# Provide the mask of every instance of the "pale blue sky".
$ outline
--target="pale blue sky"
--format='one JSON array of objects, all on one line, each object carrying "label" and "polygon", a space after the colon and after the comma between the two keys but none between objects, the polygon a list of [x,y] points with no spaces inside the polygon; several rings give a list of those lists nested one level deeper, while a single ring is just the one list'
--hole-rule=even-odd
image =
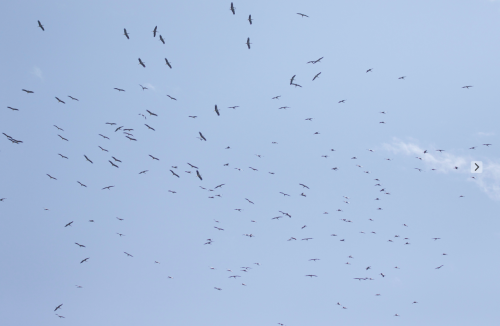
[{"label": "pale blue sky", "polygon": [[[500,315],[497,305],[500,231],[499,83],[500,1],[235,1],[236,15],[230,12],[230,1],[84,1],[13,1],[0,5],[1,81],[0,131],[24,143],[15,144],[0,134],[0,239],[0,324],[5,325],[278,325],[497,325]],[[484,161],[483,174],[470,174],[470,161]],[[187,162],[197,166],[204,180],[199,180]],[[130,132],[137,141],[128,140],[119,125]],[[151,33],[156,25],[166,44]],[[292,75],[301,87],[290,86]],[[201,131],[208,141],[196,139]],[[306,63],[324,57],[316,65]],[[244,44],[250,36],[251,50]]]}]

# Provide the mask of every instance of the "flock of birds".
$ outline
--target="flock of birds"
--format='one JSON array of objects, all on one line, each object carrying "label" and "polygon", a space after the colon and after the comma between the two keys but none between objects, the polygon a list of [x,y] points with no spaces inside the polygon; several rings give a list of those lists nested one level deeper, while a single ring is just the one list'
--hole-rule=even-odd
[{"label": "flock of birds", "polygon": [[[107,128],[102,134],[98,134],[103,140],[110,141],[112,137],[107,135],[119,133],[120,131],[122,136],[131,141],[138,141],[137,137],[133,133],[136,126],[133,128],[118,124],[114,122],[102,122]],[[113,155],[111,149],[107,149],[98,144],[99,149],[110,157],[105,159],[92,157],[82,152],[81,157],[71,158],[72,159],[81,159],[91,164],[109,163],[109,167],[119,169],[123,161]],[[365,266],[365,272],[377,270],[373,275],[352,277],[354,280],[363,281],[371,281],[380,280],[386,277],[392,271],[380,270],[371,266]],[[388,196],[392,194],[383,186],[379,178],[374,178],[377,196],[375,194],[373,200],[380,201],[382,196]],[[215,192],[220,191],[225,184],[220,184],[212,188],[207,186],[199,185],[201,189],[212,193],[208,198],[222,197],[222,194]],[[184,173],[192,175],[198,178],[202,182],[203,178],[199,168],[191,163],[186,163],[189,167]],[[409,237],[401,236],[397,234],[392,238],[386,240],[387,242],[394,243],[398,243],[406,246],[411,244]],[[297,182],[297,186],[302,189],[296,193],[302,197],[308,197],[306,191],[310,190],[310,187],[303,183]],[[182,174],[178,166],[174,165],[168,168],[173,178],[181,178]],[[159,114],[154,112],[147,108],[144,113],[139,113],[144,119],[151,118],[158,118]],[[283,241],[306,241],[314,240],[314,237],[307,237],[292,236]],[[288,212],[279,211],[280,215],[269,218],[278,221],[284,218],[292,218],[292,214]],[[21,144],[24,142],[4,133],[3,134],[12,144]],[[157,26],[155,26],[152,32],[154,37],[158,36],[161,43],[165,44],[165,40],[159,33]],[[142,123],[141,128],[146,128],[152,132],[156,131],[152,123]],[[296,87],[303,87],[296,83],[296,74],[289,79],[289,85]],[[227,277],[235,279],[243,277],[239,273],[235,273],[230,269],[226,270],[232,274]],[[248,266],[242,266],[239,271],[246,274],[251,272],[252,267]],[[220,221],[214,220],[217,225],[213,228],[220,232],[226,230],[221,225]],[[210,237],[204,241],[204,245],[211,245],[215,242],[214,237]],[[312,273],[304,274],[304,277],[314,279],[322,276]],[[320,64],[325,57],[321,57],[306,64]],[[337,237],[339,242],[345,242],[347,239],[334,233],[330,237]],[[201,141],[208,141],[201,131],[199,131],[197,137]],[[112,190],[116,185],[104,185],[100,190]],[[85,188],[88,188],[87,184],[79,180],[74,180],[78,185]],[[79,264],[88,263],[91,257],[86,257],[79,260]],[[216,104],[213,113],[220,117],[221,112]],[[340,221],[347,223],[354,223],[350,218],[340,218]],[[62,303],[55,307],[54,312],[58,312],[64,308]],[[234,16],[237,10],[231,2],[230,10]],[[349,255],[345,264],[350,265],[354,257]],[[138,58],[139,65],[146,68],[146,63],[140,58]],[[60,134],[56,135],[63,141],[69,142],[70,140]],[[159,161],[161,159],[149,153],[149,157],[154,161]],[[22,89],[27,95],[35,94],[33,90]],[[62,153],[58,153],[61,159],[69,160],[70,158]],[[48,179],[58,181],[57,177],[47,173]],[[308,260],[319,264],[321,259],[316,257]],[[127,39],[130,39],[130,35],[124,27],[123,34]],[[64,129],[54,124],[57,132],[64,133]],[[64,224],[64,227],[73,227],[74,220]],[[312,79],[313,82],[320,77],[321,72],[317,72]],[[165,57],[165,64],[172,70],[172,64]],[[344,196],[344,204],[350,204],[350,197]],[[67,102],[56,96],[57,103],[65,104]],[[45,31],[44,25],[38,20],[38,27],[43,31]],[[242,235],[251,238],[257,236],[249,232]],[[220,291],[224,289],[218,285],[213,285],[213,289]],[[248,37],[246,43],[248,49],[251,49],[250,37]],[[79,102],[80,100],[72,96],[67,97],[72,101]],[[148,173],[150,170],[142,170],[137,173],[141,175]],[[253,24],[252,15],[248,15],[249,25]],[[283,192],[278,193],[284,197],[290,197],[290,194]],[[135,256],[125,251],[123,253],[128,257],[132,258]],[[338,302],[336,304],[344,309],[348,309],[348,307]],[[303,18],[308,18],[309,16],[302,13],[296,13]],[[255,205],[254,201],[244,198],[250,205]],[[251,263],[255,268],[261,266],[259,262]],[[116,87],[115,90],[119,92],[124,92],[127,90]],[[7,108],[13,111],[19,111],[19,109],[9,106]],[[279,95],[271,98],[271,100],[279,100],[281,96]],[[81,248],[85,248],[85,245],[75,242],[75,244]],[[287,110],[290,107],[282,105],[279,109]],[[139,84],[143,92],[149,88]],[[461,87],[465,89],[471,89],[472,84]],[[245,209],[235,207],[235,211],[241,212]],[[425,150],[421,155],[430,155],[429,151]],[[174,97],[167,95],[170,100],[178,101]],[[443,268],[443,263],[439,266],[435,267],[436,270]],[[366,73],[372,72],[374,68],[366,69]],[[407,76],[402,76],[397,78],[404,81]],[[339,213],[343,212],[343,209],[339,207],[336,211]],[[257,168],[249,167],[252,171],[259,171]],[[331,170],[338,171],[339,167],[332,167]],[[301,230],[307,229],[307,225],[302,225]],[[377,212],[384,209],[381,207],[376,207]],[[405,228],[409,227],[406,223],[400,224]],[[428,240],[440,240],[439,236]],[[337,102],[340,104],[347,101],[344,99]],[[116,234],[121,237],[126,235],[117,232]],[[241,286],[247,286],[247,283],[242,281]],[[440,149],[435,150],[440,153],[446,150]],[[1,202],[5,202],[7,198],[0,198]],[[228,108],[236,109],[240,106],[233,106]],[[488,147],[493,144],[485,143],[484,146]],[[60,318],[65,318],[63,315],[55,314]],[[169,190],[169,192],[175,194],[176,190]],[[306,121],[312,121],[313,118],[307,118]],[[223,165],[229,168],[229,162]],[[371,234],[376,235],[376,231],[371,231]],[[363,173],[370,174],[370,171],[367,170]],[[197,118],[197,116],[189,116],[189,118]],[[421,172],[422,168],[414,168]],[[401,269],[397,265],[393,269]],[[416,158],[422,161],[422,156]],[[357,167],[362,168],[360,164],[356,164]],[[235,167],[234,169],[241,171],[240,168]],[[124,219],[117,217],[118,220],[123,221]],[[383,110],[380,114],[387,114]],[[386,124],[383,120],[379,124]],[[355,156],[351,160],[358,160]],[[270,171],[268,173],[272,175],[275,173]],[[157,260],[153,264],[160,264]],[[417,304],[417,300],[410,303]],[[399,317],[398,312],[393,315]],[[471,150],[477,149],[474,145]],[[328,158],[328,155],[323,155],[324,158]],[[210,267],[211,270],[215,270],[215,267]],[[376,293],[375,296],[380,296],[380,293]],[[375,151],[368,149],[369,153]],[[335,153],[335,148],[330,150]],[[459,169],[456,165],[453,169]],[[326,210],[323,214],[329,214]],[[448,253],[442,253],[445,257]],[[370,222],[375,219],[369,218]],[[359,232],[365,234],[364,230]],[[88,220],[92,223],[95,220]],[[277,142],[272,142],[272,144],[277,144]],[[256,154],[261,159],[261,155]],[[77,288],[82,288],[78,284]],[[250,222],[256,222],[254,219]],[[169,275],[168,278],[174,278]],[[229,145],[226,149],[230,149]]]}]

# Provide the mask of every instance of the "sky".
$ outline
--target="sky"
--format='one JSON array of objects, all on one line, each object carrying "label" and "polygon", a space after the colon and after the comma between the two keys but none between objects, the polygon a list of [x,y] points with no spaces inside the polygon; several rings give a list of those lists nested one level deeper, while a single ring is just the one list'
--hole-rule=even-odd
[{"label": "sky", "polygon": [[[500,315],[497,305],[500,228],[500,155],[498,99],[500,1],[483,0],[427,1],[236,1],[234,16],[229,1],[93,1],[13,1],[0,4],[1,77],[0,134],[0,324],[5,325],[279,325],[497,325]],[[482,162],[483,173],[470,173],[473,160]]]}]

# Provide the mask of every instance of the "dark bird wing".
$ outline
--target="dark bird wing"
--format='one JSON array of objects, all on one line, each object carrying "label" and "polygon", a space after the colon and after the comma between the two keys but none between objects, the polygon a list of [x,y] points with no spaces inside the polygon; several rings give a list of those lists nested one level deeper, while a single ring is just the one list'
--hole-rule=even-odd
[{"label": "dark bird wing", "polygon": [[44,31],[44,28],[40,21],[38,19],[38,24],[40,28]]},{"label": "dark bird wing", "polygon": [[168,65],[171,70],[172,68],[172,67],[168,60],[167,61],[167,57],[166,59],[165,57],[166,65]]},{"label": "dark bird wing", "polygon": [[200,180],[202,180],[202,178],[198,170],[196,172],[198,177],[199,177]]},{"label": "dark bird wing", "polygon": [[218,110],[217,105],[215,105],[215,112],[216,112],[219,117],[220,115],[220,114]]}]

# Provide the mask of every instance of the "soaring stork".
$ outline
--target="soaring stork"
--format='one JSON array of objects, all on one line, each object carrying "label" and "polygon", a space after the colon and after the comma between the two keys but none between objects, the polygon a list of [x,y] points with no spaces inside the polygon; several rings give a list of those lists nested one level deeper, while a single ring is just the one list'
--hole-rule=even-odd
[{"label": "soaring stork", "polygon": [[38,19],[38,27],[40,27],[44,32],[44,28],[40,21]]}]

